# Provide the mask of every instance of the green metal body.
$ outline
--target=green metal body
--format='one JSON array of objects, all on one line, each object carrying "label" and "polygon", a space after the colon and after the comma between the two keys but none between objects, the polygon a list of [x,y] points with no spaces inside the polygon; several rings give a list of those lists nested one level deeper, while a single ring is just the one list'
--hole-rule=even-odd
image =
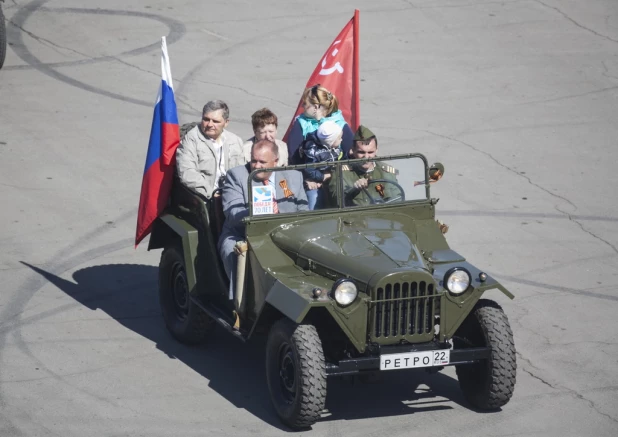
[{"label": "green metal body", "polygon": [[[356,353],[362,354],[373,345],[381,346],[436,341],[443,342],[450,339],[485,291],[497,289],[513,299],[513,295],[491,276],[481,283],[478,269],[449,247],[435,220],[435,201],[430,199],[427,183],[427,199],[410,202],[321,210],[300,213],[249,217],[246,221],[246,234],[249,245],[245,293],[247,305],[245,317],[253,327],[246,334],[251,334],[256,326],[268,324],[278,317],[284,316],[298,323],[308,320],[352,346]],[[208,206],[196,195],[189,195],[176,196],[168,213],[163,215],[156,224],[149,248],[164,247],[179,241],[183,247],[191,293],[204,303],[225,301],[228,293],[227,282],[220,266],[216,250],[216,235],[209,231]],[[472,284],[462,295],[454,296],[443,289],[442,278],[451,267],[463,267],[472,275]],[[336,280],[349,277],[357,286],[360,296],[349,306],[342,309],[328,293]],[[313,293],[316,288],[327,291],[316,298]]]}]

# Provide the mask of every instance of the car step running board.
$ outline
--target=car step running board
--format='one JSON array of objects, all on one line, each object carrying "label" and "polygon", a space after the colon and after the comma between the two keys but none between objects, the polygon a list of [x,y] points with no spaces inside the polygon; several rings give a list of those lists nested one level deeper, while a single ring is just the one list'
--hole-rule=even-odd
[{"label": "car step running board", "polygon": [[247,332],[242,329],[237,329],[233,327],[234,321],[230,317],[226,316],[224,312],[220,309],[213,305],[205,305],[203,302],[196,298],[192,297],[192,302],[194,303],[217,323],[230,333],[235,337],[244,342],[248,341],[247,340]]}]

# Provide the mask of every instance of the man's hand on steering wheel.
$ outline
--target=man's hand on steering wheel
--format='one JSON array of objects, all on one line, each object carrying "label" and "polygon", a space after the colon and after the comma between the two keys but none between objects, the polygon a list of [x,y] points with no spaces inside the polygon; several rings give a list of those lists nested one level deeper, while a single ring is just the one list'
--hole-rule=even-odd
[{"label": "man's hand on steering wheel", "polygon": [[369,181],[368,179],[362,178],[354,182],[354,188],[356,188],[358,190],[363,190],[367,188]]},{"label": "man's hand on steering wheel", "polygon": [[[385,203],[390,203],[398,201],[405,201],[405,193],[402,187],[396,182],[392,180],[382,179],[366,180],[368,179],[360,179],[353,184],[356,188],[358,182],[364,181],[364,187],[360,188],[367,196],[372,204]],[[385,189],[384,184],[393,184],[399,191],[399,195],[386,198],[384,197]],[[370,185],[375,185],[375,191],[377,196],[372,195],[374,188],[369,188]]]}]

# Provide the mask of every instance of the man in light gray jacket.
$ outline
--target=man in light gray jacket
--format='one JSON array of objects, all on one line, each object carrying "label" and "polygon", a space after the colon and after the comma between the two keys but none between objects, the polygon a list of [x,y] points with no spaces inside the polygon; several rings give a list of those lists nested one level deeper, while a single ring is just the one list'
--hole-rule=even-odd
[{"label": "man in light gray jacket", "polygon": [[176,153],[176,162],[178,175],[182,183],[205,197],[210,198],[214,190],[221,187],[226,174],[229,169],[245,163],[242,138],[224,129],[229,125],[229,109],[226,103],[220,100],[209,101],[204,107],[201,121],[183,137]]}]

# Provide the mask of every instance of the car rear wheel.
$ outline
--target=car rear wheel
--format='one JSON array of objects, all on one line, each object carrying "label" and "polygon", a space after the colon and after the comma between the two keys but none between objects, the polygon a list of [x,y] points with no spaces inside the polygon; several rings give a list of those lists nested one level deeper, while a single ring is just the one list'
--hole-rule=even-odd
[{"label": "car rear wheel", "polygon": [[325,405],[327,387],[324,357],[321,341],[315,327],[309,324],[298,325],[287,319],[281,319],[272,326],[268,338],[266,352],[266,363],[267,381],[272,401],[276,411],[281,420],[291,428],[297,430],[309,427],[317,421]]},{"label": "car rear wheel", "polygon": [[462,324],[453,338],[455,349],[487,346],[491,348],[490,357],[477,363],[456,366],[456,371],[462,391],[469,402],[475,407],[482,410],[494,410],[506,405],[512,396],[516,379],[516,353],[513,336],[507,316],[498,304],[490,300],[480,300]]},{"label": "car rear wheel", "polygon": [[187,344],[198,344],[204,341],[214,328],[215,322],[194,303],[191,299],[182,249],[178,246],[172,246],[164,249],[161,258],[159,268],[159,295],[160,305],[167,328],[178,341]]}]

